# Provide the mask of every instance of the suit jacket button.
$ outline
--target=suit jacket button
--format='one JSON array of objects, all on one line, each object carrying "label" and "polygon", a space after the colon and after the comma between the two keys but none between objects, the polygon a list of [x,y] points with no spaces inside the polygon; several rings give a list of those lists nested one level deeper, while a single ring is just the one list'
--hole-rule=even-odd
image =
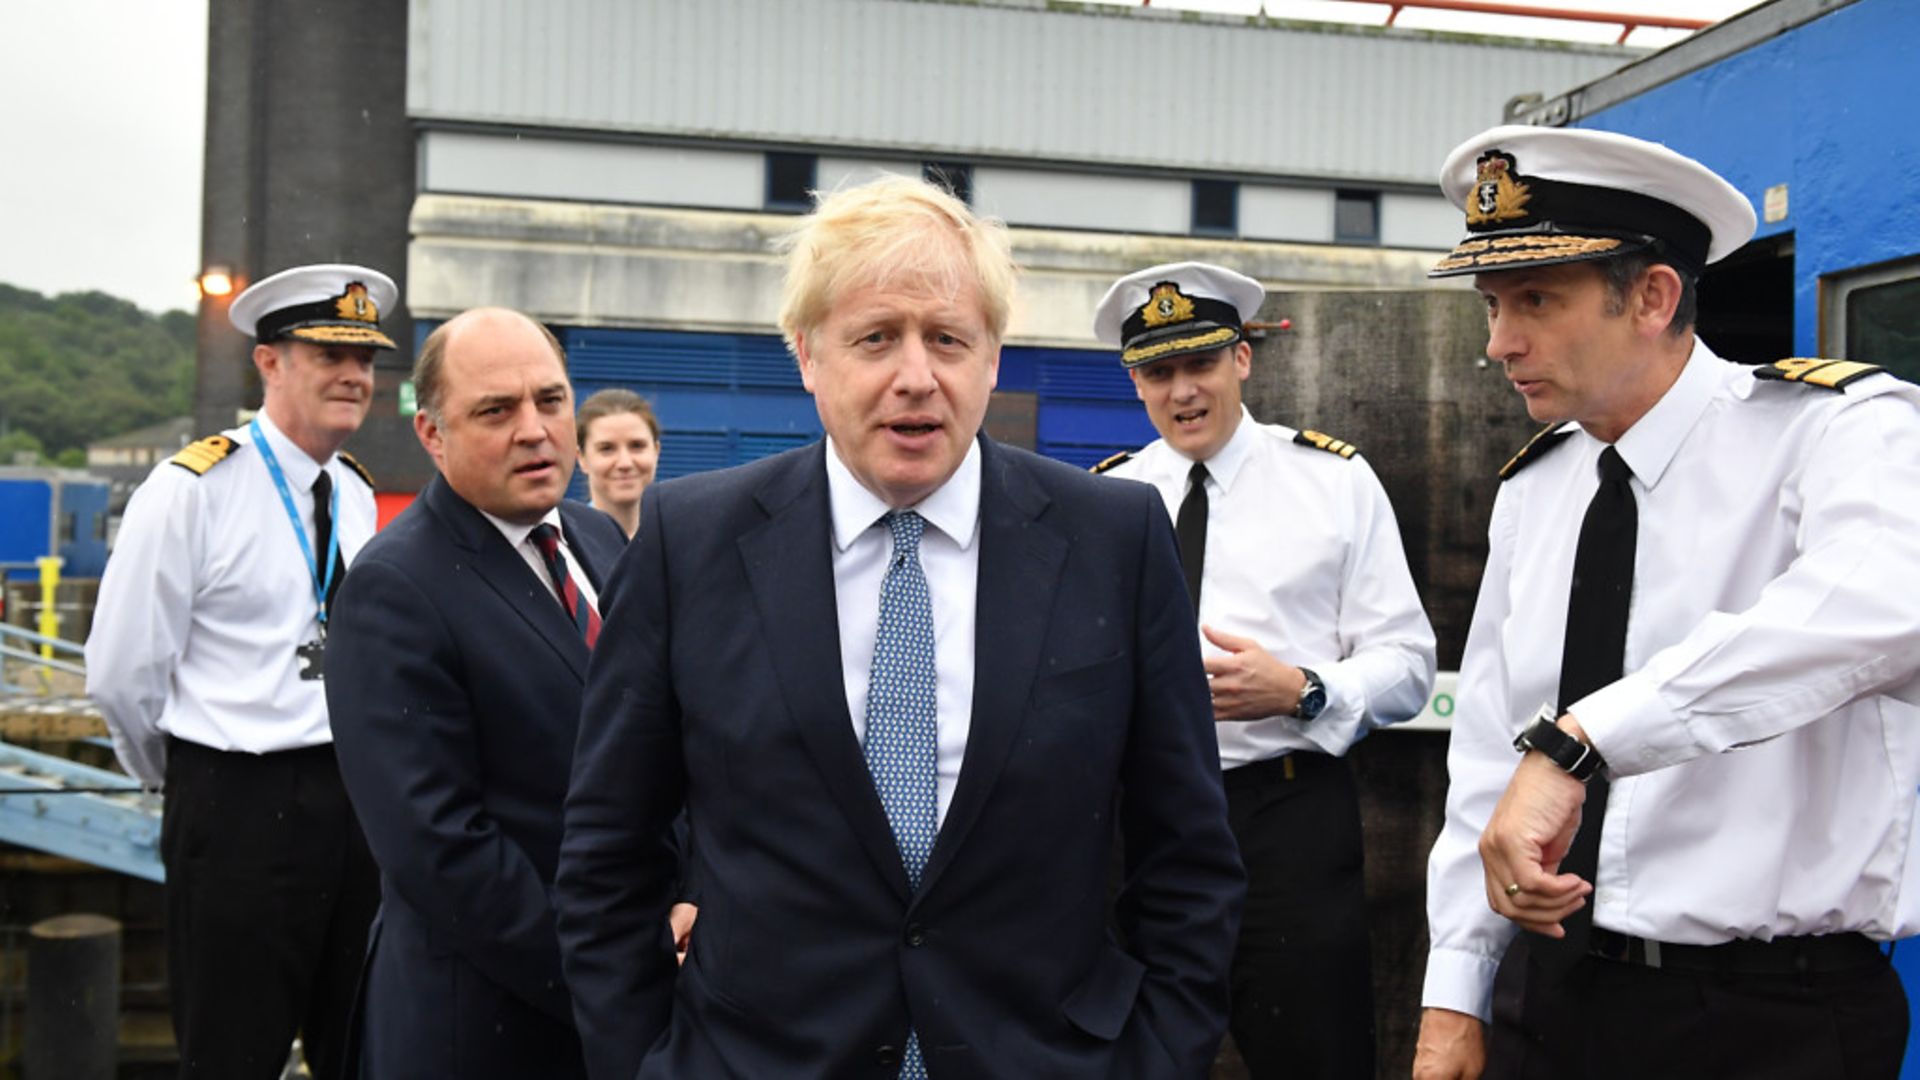
[{"label": "suit jacket button", "polygon": [[900,1063],[900,1050],[891,1044],[879,1046],[875,1052],[875,1062],[881,1066],[893,1066]]},{"label": "suit jacket button", "polygon": [[925,944],[926,938],[924,928],[917,924],[910,924],[907,929],[905,937],[906,946],[917,948]]}]

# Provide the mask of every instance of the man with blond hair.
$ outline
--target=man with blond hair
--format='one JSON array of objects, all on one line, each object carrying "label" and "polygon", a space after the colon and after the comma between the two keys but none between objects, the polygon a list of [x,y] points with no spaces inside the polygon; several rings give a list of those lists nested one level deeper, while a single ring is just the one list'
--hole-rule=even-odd
[{"label": "man with blond hair", "polygon": [[[1109,483],[980,435],[1011,305],[1014,273],[1005,230],[922,181],[891,178],[827,196],[791,239],[781,324],[827,432],[824,441],[737,469],[667,482],[647,490],[638,540],[606,588],[606,623],[588,684],[568,801],[555,899],[566,971],[592,1076],[1201,1077],[1225,1028],[1225,980],[1245,884],[1225,815],[1205,685],[1169,521],[1149,487]],[[678,882],[671,827],[684,803],[691,826],[691,878],[702,919],[678,981],[666,918]],[[1109,902],[1116,822],[1124,845],[1125,887]]]}]

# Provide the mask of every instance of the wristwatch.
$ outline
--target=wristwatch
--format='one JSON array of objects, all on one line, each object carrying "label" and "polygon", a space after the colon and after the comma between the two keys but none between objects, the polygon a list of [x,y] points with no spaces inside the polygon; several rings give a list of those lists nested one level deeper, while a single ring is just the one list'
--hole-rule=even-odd
[{"label": "wristwatch", "polygon": [[1293,713],[1293,717],[1302,721],[1312,721],[1323,711],[1327,704],[1327,694],[1324,684],[1318,675],[1310,669],[1299,668],[1306,680]]},{"label": "wristwatch", "polygon": [[1516,736],[1513,744],[1515,749],[1523,754],[1531,750],[1539,751],[1558,767],[1582,783],[1588,782],[1606,764],[1596,749],[1557,726],[1557,710],[1552,706],[1543,706],[1529,725]]}]

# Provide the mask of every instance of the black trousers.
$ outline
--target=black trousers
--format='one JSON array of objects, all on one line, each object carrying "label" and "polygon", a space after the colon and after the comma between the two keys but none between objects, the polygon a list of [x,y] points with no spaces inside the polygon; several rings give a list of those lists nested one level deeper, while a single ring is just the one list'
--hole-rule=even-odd
[{"label": "black trousers", "polygon": [[1586,957],[1559,978],[1547,973],[1531,957],[1532,936],[1523,932],[1510,948],[1497,977],[1486,1080],[1614,1080],[1625,1077],[1672,1077],[1690,1080],[1896,1080],[1906,1047],[1909,1012],[1899,976],[1887,961],[1850,970],[1769,975],[1685,971]]},{"label": "black trousers", "polygon": [[297,1032],[315,1080],[347,1076],[343,1050],[370,922],[379,902],[379,875],[345,792],[331,745],[263,755],[218,751],[170,738],[161,847],[166,870],[167,946],[173,1017],[183,1077],[241,1080],[278,1078]]},{"label": "black trousers", "polygon": [[1373,1080],[1375,1028],[1358,796],[1350,768],[1345,759],[1297,751],[1288,757],[1230,769],[1224,775],[1230,823],[1250,880],[1241,931],[1232,966],[1230,1030],[1254,1080]]}]

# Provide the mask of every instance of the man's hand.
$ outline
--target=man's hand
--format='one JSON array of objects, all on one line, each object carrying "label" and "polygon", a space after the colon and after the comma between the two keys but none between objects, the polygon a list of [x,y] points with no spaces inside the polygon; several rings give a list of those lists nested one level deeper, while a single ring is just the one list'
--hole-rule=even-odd
[{"label": "man's hand", "polygon": [[669,914],[669,922],[675,943],[678,963],[684,964],[690,942],[690,938],[698,913],[698,908],[690,903],[680,902],[673,905]]},{"label": "man's hand", "polygon": [[1293,714],[1307,681],[1300,669],[1276,659],[1252,639],[1231,635],[1202,625],[1202,634],[1214,645],[1228,652],[1227,656],[1206,656],[1202,662],[1209,677],[1216,721],[1248,721]]},{"label": "man's hand", "polygon": [[1486,1059],[1483,1025],[1476,1017],[1446,1009],[1428,1008],[1423,1011],[1412,1071],[1412,1080],[1476,1080],[1484,1070]]},{"label": "man's hand", "polygon": [[[1478,842],[1490,908],[1525,929],[1556,939],[1565,935],[1559,922],[1584,905],[1594,886],[1574,874],[1558,874],[1558,867],[1577,832],[1587,788],[1540,753],[1528,752],[1522,759]],[[1580,738],[1579,726],[1568,715],[1561,726]]]}]

